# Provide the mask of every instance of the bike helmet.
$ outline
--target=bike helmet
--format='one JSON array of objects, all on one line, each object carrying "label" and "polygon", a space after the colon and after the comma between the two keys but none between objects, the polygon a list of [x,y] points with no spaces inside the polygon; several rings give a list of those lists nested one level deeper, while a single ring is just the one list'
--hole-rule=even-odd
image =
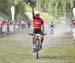
[{"label": "bike helmet", "polygon": [[40,12],[38,11],[36,11],[35,14],[35,16],[40,16]]}]

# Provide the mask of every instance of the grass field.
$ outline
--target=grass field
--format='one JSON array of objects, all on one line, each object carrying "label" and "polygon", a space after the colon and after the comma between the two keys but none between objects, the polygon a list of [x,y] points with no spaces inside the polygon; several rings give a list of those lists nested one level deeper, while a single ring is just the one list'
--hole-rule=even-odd
[{"label": "grass field", "polygon": [[48,48],[50,47],[43,49],[43,50],[39,52],[39,59],[36,59],[35,55],[36,57],[36,53],[32,53],[31,48],[29,47],[22,47],[14,46],[12,47],[4,47],[0,48],[0,63],[75,63],[75,48]]}]

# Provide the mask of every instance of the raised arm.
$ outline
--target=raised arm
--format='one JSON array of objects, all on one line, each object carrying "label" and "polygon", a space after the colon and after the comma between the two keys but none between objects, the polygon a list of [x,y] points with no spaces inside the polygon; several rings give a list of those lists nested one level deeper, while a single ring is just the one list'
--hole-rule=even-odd
[{"label": "raised arm", "polygon": [[42,32],[44,33],[44,23],[41,27]]},{"label": "raised arm", "polygon": [[34,18],[34,7],[32,7],[32,15]]},{"label": "raised arm", "polygon": [[41,28],[42,32],[44,33],[44,20],[42,18],[42,22],[41,25],[42,23]]}]

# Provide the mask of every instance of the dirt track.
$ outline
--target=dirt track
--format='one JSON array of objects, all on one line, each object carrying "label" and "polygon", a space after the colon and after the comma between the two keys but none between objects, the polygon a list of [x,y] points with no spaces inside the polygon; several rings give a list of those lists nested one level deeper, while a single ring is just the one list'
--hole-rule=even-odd
[{"label": "dirt track", "polygon": [[[47,33],[47,35],[45,37],[43,45],[45,47],[49,45],[51,47],[63,47],[72,46],[73,44],[73,40],[71,32],[71,29],[69,25],[60,24],[56,25],[55,32],[53,36],[50,35],[48,27],[48,24],[46,24],[45,27],[45,33]],[[31,46],[32,43],[31,42],[32,39],[30,38],[32,37],[27,34],[32,32],[32,28],[30,29],[25,29],[13,35],[8,36],[3,38],[0,38],[0,41],[3,41],[1,42],[0,43],[0,46],[9,46],[13,45],[22,46]],[[5,44],[7,43],[10,45]],[[62,27],[61,28],[61,26],[62,26]]]},{"label": "dirt track", "polygon": [[55,30],[54,35],[51,36],[49,32],[49,30],[50,29],[46,28],[46,33],[48,33],[45,39],[45,43],[44,44],[45,46],[49,45],[49,47],[69,47],[73,46],[73,41],[74,43],[71,31],[71,29],[70,25],[66,24],[57,24],[55,28]]},{"label": "dirt track", "polygon": [[[45,47],[49,45],[51,47],[58,47],[62,46],[61,47],[67,46],[70,45],[68,46],[72,45],[72,41],[73,41],[71,33],[71,29],[69,25],[60,24],[56,25],[55,32],[53,36],[50,35],[48,27],[48,24],[46,24],[45,27],[45,33],[47,33],[47,35],[45,37],[43,46],[45,46]],[[4,43],[9,43],[9,47],[11,45],[13,44],[19,46],[31,46],[32,42],[31,44],[32,39],[31,36],[30,36],[27,34],[32,32],[32,28],[30,29],[25,29],[13,35],[11,35],[3,38],[5,39],[3,40],[0,39],[2,41],[8,40],[8,42],[3,42]],[[2,46],[6,46],[4,45],[8,46],[8,45],[4,44],[0,45]],[[64,37],[65,37],[65,38],[64,39]],[[67,42],[67,40],[68,40],[68,41]],[[11,42],[12,42],[12,43],[11,44]],[[1,43],[2,43],[2,42],[1,42]]]}]

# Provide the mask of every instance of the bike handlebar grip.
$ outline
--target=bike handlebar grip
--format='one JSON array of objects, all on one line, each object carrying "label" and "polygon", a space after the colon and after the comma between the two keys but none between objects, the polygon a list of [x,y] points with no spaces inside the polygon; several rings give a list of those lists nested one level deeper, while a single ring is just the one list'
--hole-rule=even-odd
[{"label": "bike handlebar grip", "polygon": [[[35,34],[29,33],[27,34],[33,36]],[[47,35],[47,33],[42,33],[44,34],[40,34],[43,35]]]},{"label": "bike handlebar grip", "polygon": [[47,35],[47,33],[42,34],[45,35]]},{"label": "bike handlebar grip", "polygon": [[33,34],[29,33],[27,34],[33,36]]}]

